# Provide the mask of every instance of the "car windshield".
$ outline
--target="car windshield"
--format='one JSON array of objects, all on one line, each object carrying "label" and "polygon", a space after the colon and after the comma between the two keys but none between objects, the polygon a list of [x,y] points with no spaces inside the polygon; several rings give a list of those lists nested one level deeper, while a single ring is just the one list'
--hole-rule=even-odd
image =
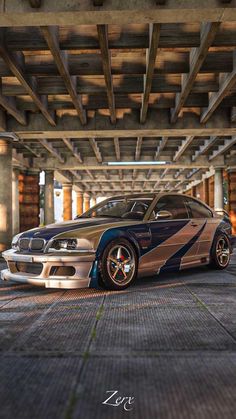
[{"label": "car windshield", "polygon": [[107,217],[125,219],[132,219],[143,220],[144,217],[149,207],[153,200],[153,198],[113,198],[108,201],[102,202],[95,207],[82,214],[81,218],[86,218]]}]

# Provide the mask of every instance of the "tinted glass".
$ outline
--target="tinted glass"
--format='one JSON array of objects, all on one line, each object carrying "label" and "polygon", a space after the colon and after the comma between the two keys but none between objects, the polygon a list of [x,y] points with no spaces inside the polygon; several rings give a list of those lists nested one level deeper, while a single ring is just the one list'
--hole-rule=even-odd
[{"label": "tinted glass", "polygon": [[93,208],[82,215],[82,217],[90,218],[99,217],[106,217],[130,219],[135,219],[142,220],[146,213],[149,207],[153,200],[152,198],[142,199],[137,199],[127,198],[119,199],[113,198],[108,201],[100,203],[97,207]]},{"label": "tinted glass", "polygon": [[187,198],[186,200],[186,204],[189,210],[191,218],[211,218],[212,216],[212,214],[210,210],[202,204],[197,201]]},{"label": "tinted glass", "polygon": [[159,199],[155,208],[155,214],[160,211],[165,210],[169,211],[172,215],[172,219],[183,219],[188,218],[188,214],[184,201],[184,197],[174,195],[176,196],[163,196],[163,197]]}]

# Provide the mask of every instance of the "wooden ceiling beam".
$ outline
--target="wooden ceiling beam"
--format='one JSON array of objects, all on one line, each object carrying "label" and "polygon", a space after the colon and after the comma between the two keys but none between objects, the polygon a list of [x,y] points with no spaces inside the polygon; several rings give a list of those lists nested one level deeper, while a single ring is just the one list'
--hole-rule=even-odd
[{"label": "wooden ceiling beam", "polygon": [[7,112],[9,114],[17,120],[21,125],[27,125],[25,112],[18,109],[17,109],[14,97],[7,97],[3,95],[0,92],[0,104]]},{"label": "wooden ceiling beam", "polygon": [[23,147],[29,151],[32,155],[38,158],[42,157],[40,156],[42,155],[33,148],[27,144],[22,140],[19,141],[19,142],[22,146]]},{"label": "wooden ceiling beam", "polygon": [[234,106],[231,111],[231,120],[232,122],[236,122],[236,106]]},{"label": "wooden ceiling beam", "polygon": [[82,176],[80,174],[77,170],[71,170],[71,173],[77,180],[81,181],[82,180]]},{"label": "wooden ceiling beam", "polygon": [[147,187],[148,182],[146,179],[143,183],[142,188],[142,190],[145,190]]},{"label": "wooden ceiling beam", "polygon": [[173,158],[173,160],[174,162],[178,160],[179,160],[179,159],[183,154],[189,145],[190,145],[194,138],[194,136],[189,136],[184,140],[183,140],[181,145],[180,145]]},{"label": "wooden ceiling beam", "polygon": [[95,138],[89,138],[89,142],[92,149],[95,155],[98,162],[98,163],[102,163],[103,160],[102,157],[100,150],[96,141]]},{"label": "wooden ceiling beam", "polygon": [[162,152],[166,145],[168,140],[168,137],[162,137],[161,141],[160,141],[155,154],[154,159],[154,160],[158,160],[158,158],[161,152]]},{"label": "wooden ceiling beam", "polygon": [[159,178],[154,185],[152,189],[152,191],[155,191],[157,189],[161,182],[161,179]]},{"label": "wooden ceiling beam", "polygon": [[176,94],[175,108],[171,109],[171,122],[174,123],[177,121],[180,112],[191,90],[202,65],[207,55],[209,47],[210,47],[215,37],[219,27],[221,23],[217,22],[207,23],[202,24],[201,33],[201,42],[199,48],[193,48],[190,53],[189,60],[190,70],[188,74],[182,74],[182,88],[180,93]]},{"label": "wooden ceiling beam", "polygon": [[196,151],[192,157],[192,161],[194,161],[200,156],[203,154],[204,154],[209,151],[209,150],[215,143],[218,139],[218,137],[217,136],[213,136],[208,139],[205,140],[203,145],[201,146],[200,146],[199,150]]},{"label": "wooden ceiling beam", "polygon": [[108,42],[108,29],[107,25],[97,25],[98,39],[100,47],[102,60],[103,69],[106,86],[107,92],[108,104],[109,106],[111,123],[115,124],[116,120],[115,101],[115,100],[113,88],[113,85],[111,69],[111,60]]},{"label": "wooden ceiling beam", "polygon": [[146,177],[147,180],[151,180],[150,179],[152,175],[152,171],[153,173],[152,169],[149,169],[147,174]]},{"label": "wooden ceiling beam", "polygon": [[95,25],[99,23],[112,23],[118,25],[126,25],[134,22],[145,24],[153,22],[162,23],[168,22],[172,23],[193,22],[200,22],[208,20],[213,21],[231,21],[236,19],[235,1],[233,0],[229,4],[225,4],[218,0],[208,0],[188,1],[186,8],[186,2],[174,0],[168,0],[165,5],[158,7],[154,0],[136,1],[138,0],[129,0],[127,8],[127,1],[107,1],[104,8],[98,9],[92,5],[91,0],[85,0],[81,1],[75,0],[70,0],[69,3],[62,1],[44,1],[45,5],[37,13],[33,13],[27,1],[11,0],[4,0],[5,6],[1,14],[1,26],[12,26],[13,23],[18,26],[39,26],[46,20],[48,25],[58,25],[63,23],[64,26],[83,25]]},{"label": "wooden ceiling beam", "polygon": [[142,140],[143,140],[142,137],[138,137],[137,139],[135,153],[135,161],[141,160],[140,159],[141,154]]},{"label": "wooden ceiling beam", "polygon": [[151,93],[152,82],[155,66],[156,57],[160,35],[160,25],[155,23],[149,25],[149,47],[146,52],[146,73],[144,76],[144,92],[142,96],[142,105],[140,115],[140,122],[143,123],[146,121],[147,114],[149,101],[150,91]]},{"label": "wooden ceiling beam", "polygon": [[137,179],[137,175],[138,175],[137,169],[134,169],[132,172],[132,179],[135,180]]},{"label": "wooden ceiling beam", "polygon": [[81,97],[77,93],[77,80],[75,76],[70,76],[68,65],[68,57],[66,51],[61,51],[59,44],[59,31],[58,27],[49,27],[43,26],[45,27],[41,27],[41,30],[47,43],[53,57],[59,73],[61,76],[75,108],[77,112],[81,122],[84,125],[87,121],[85,112],[83,108]]},{"label": "wooden ceiling beam", "polygon": [[81,157],[81,155],[78,151],[77,149],[72,142],[71,139],[63,137],[62,136],[62,140],[66,146],[71,152],[76,159],[81,163],[83,163],[83,161]]},{"label": "wooden ceiling beam", "polygon": [[56,170],[55,177],[60,183],[73,183],[73,178],[72,171],[68,170]]},{"label": "wooden ceiling beam", "polygon": [[183,173],[185,169],[180,169],[178,170],[177,170],[173,176],[174,179],[178,179],[181,174],[182,173]]},{"label": "wooden ceiling beam", "polygon": [[200,171],[200,169],[198,168],[194,168],[188,172],[186,176],[186,179],[189,179],[194,175]]},{"label": "wooden ceiling beam", "polygon": [[24,158],[23,154],[22,153],[18,153],[16,149],[13,149],[12,152],[12,161],[13,165],[15,164],[26,168],[30,168],[30,165],[28,159]]},{"label": "wooden ceiling beam", "polygon": [[114,141],[115,153],[117,161],[120,161],[121,157],[120,148],[119,139],[118,137],[114,137]]},{"label": "wooden ceiling beam", "polygon": [[144,126],[138,122],[138,111],[131,110],[122,117],[115,126],[110,123],[109,118],[103,115],[98,111],[95,117],[90,119],[86,127],[82,126],[76,115],[63,115],[58,119],[56,128],[51,127],[40,115],[30,114],[28,119],[28,123],[26,127],[22,127],[19,123],[12,118],[7,119],[7,126],[8,130],[16,133],[19,137],[24,139],[53,138],[59,138],[64,137],[76,139],[77,138],[112,138],[117,137],[121,138],[154,137],[166,137],[170,135],[173,137],[185,137],[191,135],[203,137],[207,137],[212,135],[223,136],[229,136],[236,135],[236,127],[235,123],[230,121],[228,109],[220,108],[212,115],[211,121],[204,126],[199,122],[199,116],[192,112],[185,113],[180,123],[173,126],[170,122],[168,117],[169,113],[168,110],[150,109],[148,122]]},{"label": "wooden ceiling beam", "polygon": [[90,178],[90,179],[94,180],[95,179],[94,176],[90,170],[87,169],[85,170],[88,175]]},{"label": "wooden ceiling beam", "polygon": [[[104,173],[105,179],[109,181],[110,180],[110,176],[108,172],[109,171],[105,171]],[[100,183],[100,180],[99,181]]]},{"label": "wooden ceiling beam", "polygon": [[[134,181],[128,176],[123,176],[121,180],[119,177],[115,175],[109,175],[108,179],[104,173],[102,172],[98,179],[99,183],[100,184],[104,184],[106,185],[111,182],[114,184],[120,183],[120,180],[124,181],[125,185],[132,183]],[[177,179],[175,179],[171,174],[166,177],[165,177],[164,181],[176,182],[185,180],[187,178],[183,175],[182,175]],[[148,180],[144,176],[140,176],[136,179],[136,183],[142,183],[147,180],[149,184],[153,184],[156,182],[156,178]],[[79,178],[85,181],[85,182],[93,184],[94,183],[94,179],[89,178],[85,176]],[[73,170],[69,170],[72,172],[76,171],[75,169]],[[77,173],[81,173],[79,172],[77,171]],[[120,172],[123,173],[123,171]]]},{"label": "wooden ceiling beam", "polygon": [[218,147],[218,149],[214,151],[213,152],[209,157],[209,161],[211,161],[220,155],[224,154],[225,153],[232,147],[236,144],[236,136],[235,136],[231,138],[233,139],[226,139],[224,140],[224,144]]},{"label": "wooden ceiling beam", "polygon": [[43,147],[53,156],[61,163],[64,163],[64,159],[61,155],[47,140],[43,139],[40,139],[38,140]]},{"label": "wooden ceiling beam", "polygon": [[[7,30],[6,46],[8,50],[17,51],[21,50],[28,51],[33,51],[37,48],[38,51],[48,51],[48,46],[40,32],[39,27],[29,27],[17,28],[11,25]],[[182,29],[181,25],[165,23],[161,28],[161,33],[158,48],[186,48],[199,47],[200,43],[200,36],[195,30],[187,29]],[[109,41],[109,48],[114,49],[123,50],[132,49],[132,51],[149,48],[149,31],[145,29],[139,31],[134,34],[125,25],[122,29],[122,37],[112,37]],[[61,49],[69,51],[78,49],[86,51],[91,50],[92,53],[99,48],[98,40],[94,37],[86,37],[86,26],[84,30],[72,31],[68,30],[66,34],[60,36],[60,43]],[[215,47],[221,47],[223,46],[236,47],[236,35],[234,27],[227,28],[222,27],[221,31],[217,35],[212,45]],[[69,55],[70,61],[72,57]]]},{"label": "wooden ceiling beam", "polygon": [[160,176],[160,179],[163,179],[165,177],[169,170],[169,168],[165,168],[167,169],[164,169]]},{"label": "wooden ceiling beam", "polygon": [[50,124],[50,125],[55,126],[56,124],[54,119],[54,115],[48,110],[47,101],[47,97],[40,97],[37,92],[37,81],[35,77],[31,77],[31,81],[25,74],[25,68],[24,70],[25,64],[24,57],[23,53],[18,52],[17,54],[10,53],[5,46],[5,30],[0,28],[0,55],[7,65],[12,73],[18,80],[27,93],[32,99],[35,104]]},{"label": "wooden ceiling beam", "polygon": [[219,78],[219,91],[217,92],[210,92],[209,95],[209,106],[205,109],[203,111],[201,117],[201,123],[206,123],[209,119],[213,113],[220,104],[225,97],[229,94],[236,83],[236,51],[235,51],[231,54],[233,54],[233,70],[231,73],[227,74],[221,74]]}]

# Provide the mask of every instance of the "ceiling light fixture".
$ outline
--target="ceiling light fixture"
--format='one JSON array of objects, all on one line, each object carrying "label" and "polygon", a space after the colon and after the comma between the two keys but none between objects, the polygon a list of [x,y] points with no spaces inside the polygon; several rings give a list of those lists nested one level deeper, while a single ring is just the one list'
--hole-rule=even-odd
[{"label": "ceiling light fixture", "polygon": [[103,163],[112,166],[127,166],[132,165],[136,166],[149,165],[163,165],[168,164],[171,162],[163,161],[122,161],[110,161],[106,163]]}]

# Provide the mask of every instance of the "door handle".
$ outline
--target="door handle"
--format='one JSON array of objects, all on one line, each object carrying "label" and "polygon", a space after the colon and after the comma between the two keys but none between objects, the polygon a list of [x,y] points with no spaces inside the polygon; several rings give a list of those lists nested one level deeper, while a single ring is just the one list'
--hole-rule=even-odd
[{"label": "door handle", "polygon": [[199,224],[195,222],[191,222],[190,225],[194,227],[197,227],[198,225]]}]

